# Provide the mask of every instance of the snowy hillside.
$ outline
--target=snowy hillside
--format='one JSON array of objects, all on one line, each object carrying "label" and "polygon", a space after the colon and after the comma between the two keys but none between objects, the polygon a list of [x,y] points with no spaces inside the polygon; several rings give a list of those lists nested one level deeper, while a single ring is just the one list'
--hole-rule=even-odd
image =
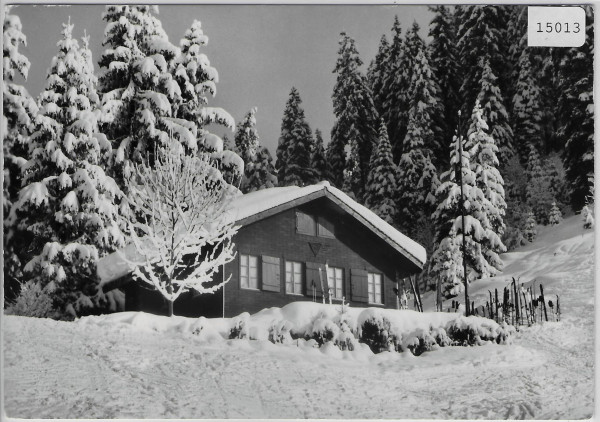
[{"label": "snowy hillside", "polygon": [[[159,317],[138,313],[122,313],[67,322],[11,316],[3,317],[4,349],[5,412],[9,417],[30,418],[392,418],[577,419],[591,417],[594,405],[594,233],[582,229],[579,215],[566,220],[556,228],[542,228],[535,243],[505,256],[505,275],[473,285],[473,296],[484,298],[489,288],[503,287],[510,276],[542,282],[549,295],[560,294],[563,320],[520,329],[508,346],[490,342],[478,347],[443,347],[414,357],[410,352],[372,354],[365,345],[352,352],[326,346],[319,348],[304,340],[275,345],[267,340],[225,340],[233,320],[215,320]],[[283,316],[300,327],[311,322],[306,312],[322,312],[323,305],[309,303],[305,305],[268,309],[248,318],[258,330],[274,318]],[[399,321],[405,333],[421,324],[444,324],[458,316],[454,314],[422,315],[405,310]],[[360,320],[364,310],[349,309],[350,320]],[[431,297],[423,300],[431,305]]]}]

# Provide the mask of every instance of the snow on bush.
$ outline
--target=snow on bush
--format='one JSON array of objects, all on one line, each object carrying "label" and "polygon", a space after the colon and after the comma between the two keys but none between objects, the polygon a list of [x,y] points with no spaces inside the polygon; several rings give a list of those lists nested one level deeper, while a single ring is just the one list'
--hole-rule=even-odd
[{"label": "snow on bush", "polygon": [[268,330],[268,338],[272,343],[277,344],[288,344],[292,342],[292,338],[290,332],[291,328],[293,327],[293,323],[286,320],[279,321],[273,321]]},{"label": "snow on bush", "polygon": [[389,319],[384,316],[380,309],[374,308],[369,308],[360,314],[358,322],[359,329],[358,333],[361,341],[367,344],[374,353],[379,353],[385,351],[402,351],[399,347],[399,343],[401,339],[401,335],[397,331],[396,327],[392,328],[392,324]]},{"label": "snow on bush", "polygon": [[246,311],[233,319],[232,326],[229,332],[229,339],[244,339],[249,337],[248,328],[248,323],[250,315]]},{"label": "snow on bush", "polygon": [[31,317],[46,318],[57,318],[59,315],[53,304],[53,300],[46,289],[42,288],[39,283],[28,281],[21,285],[20,293],[16,298],[5,310],[5,314],[10,315],[15,315]]},{"label": "snow on bush", "polygon": [[314,322],[311,331],[310,338],[315,339],[320,346],[327,342],[332,342],[336,340],[340,332],[339,328],[333,321],[329,319],[322,313]]}]

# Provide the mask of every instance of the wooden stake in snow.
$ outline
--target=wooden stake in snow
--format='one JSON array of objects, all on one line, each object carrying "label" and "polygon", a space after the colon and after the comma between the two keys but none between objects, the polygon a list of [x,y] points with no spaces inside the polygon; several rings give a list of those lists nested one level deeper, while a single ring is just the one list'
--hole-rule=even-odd
[{"label": "wooden stake in snow", "polygon": [[540,296],[542,303],[544,313],[545,321],[547,322],[548,320],[546,307],[542,284],[540,284]]}]

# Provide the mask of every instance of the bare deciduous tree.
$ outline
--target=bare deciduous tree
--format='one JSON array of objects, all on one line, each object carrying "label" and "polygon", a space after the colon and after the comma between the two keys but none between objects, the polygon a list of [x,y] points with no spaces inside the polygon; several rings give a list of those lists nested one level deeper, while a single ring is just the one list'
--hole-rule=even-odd
[{"label": "bare deciduous tree", "polygon": [[136,166],[136,176],[130,181],[128,198],[131,207],[137,214],[136,222],[129,222],[130,239],[144,262],[130,262],[136,265],[133,275],[138,279],[155,287],[168,302],[168,315],[173,316],[173,302],[185,291],[193,289],[200,293],[213,293],[223,286],[230,278],[224,279],[219,283],[211,283],[219,268],[234,259],[232,236],[239,230],[234,224],[234,218],[228,207],[238,190],[225,182],[221,173],[211,165],[209,155],[193,156],[186,155],[175,147],[157,151],[154,165],[144,163]]}]

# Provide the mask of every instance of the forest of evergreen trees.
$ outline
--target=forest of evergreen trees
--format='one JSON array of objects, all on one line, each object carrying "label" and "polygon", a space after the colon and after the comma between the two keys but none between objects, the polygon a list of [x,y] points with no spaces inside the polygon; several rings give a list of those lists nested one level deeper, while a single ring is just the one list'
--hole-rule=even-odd
[{"label": "forest of evergreen trees", "polygon": [[352,36],[341,33],[337,58],[331,57],[336,80],[332,96],[335,121],[327,143],[319,129],[312,131],[305,116],[299,91],[292,87],[284,111],[275,164],[268,149],[260,145],[255,123],[260,111],[253,107],[237,125],[233,141],[209,132],[207,125],[236,126],[233,118],[224,109],[207,105],[216,92],[218,74],[202,50],[209,40],[196,20],[176,46],[169,41],[153,6],[106,6],[103,51],[95,70],[88,37],[73,39],[73,23],[65,23],[42,93],[34,100],[14,78],[18,74],[27,79],[30,62],[19,50],[26,40],[19,18],[9,12],[5,15],[3,52],[4,254],[5,297],[12,298],[26,279],[56,293],[56,304],[78,315],[108,306],[112,299],[97,289],[94,270],[97,259],[125,245],[127,233],[122,218],[135,218],[127,204],[127,183],[137,162],[152,161],[157,149],[174,140],[189,154],[209,154],[212,164],[226,176],[226,180],[245,193],[276,186],[305,186],[325,179],[425,246],[430,258],[421,282],[428,285],[442,284],[449,297],[462,289],[462,228],[458,191],[465,189],[467,260],[471,280],[501,271],[500,253],[531,240],[531,221],[543,224],[553,223],[570,210],[577,212],[593,200],[593,8],[587,7],[586,43],[580,48],[528,48],[526,39],[527,9],[523,6],[435,6],[429,29],[430,43],[425,42],[416,23],[404,31],[395,18],[389,35],[383,34],[377,54],[365,70]]},{"label": "forest of evergreen trees", "polygon": [[[500,253],[532,241],[530,225],[555,223],[561,214],[579,211],[593,200],[593,9],[586,7],[586,43],[580,48],[527,47],[527,6],[469,6],[431,6],[434,16],[429,26],[429,44],[420,36],[417,22],[403,31],[396,16],[389,35],[383,33],[377,54],[365,71],[353,38],[342,32],[334,72],[338,76],[332,94],[335,121],[326,150],[326,165],[313,166],[309,155],[321,158],[320,139],[317,148],[303,113],[298,92],[293,88],[284,115],[276,162],[280,186],[312,184],[315,180],[327,180],[426,247],[430,259],[420,281],[432,287],[440,282],[447,296],[457,295],[463,287],[462,244],[463,227],[460,218],[460,184],[465,194],[467,261],[469,280],[497,274],[501,269]],[[458,155],[459,142],[463,150],[462,161]]]}]

